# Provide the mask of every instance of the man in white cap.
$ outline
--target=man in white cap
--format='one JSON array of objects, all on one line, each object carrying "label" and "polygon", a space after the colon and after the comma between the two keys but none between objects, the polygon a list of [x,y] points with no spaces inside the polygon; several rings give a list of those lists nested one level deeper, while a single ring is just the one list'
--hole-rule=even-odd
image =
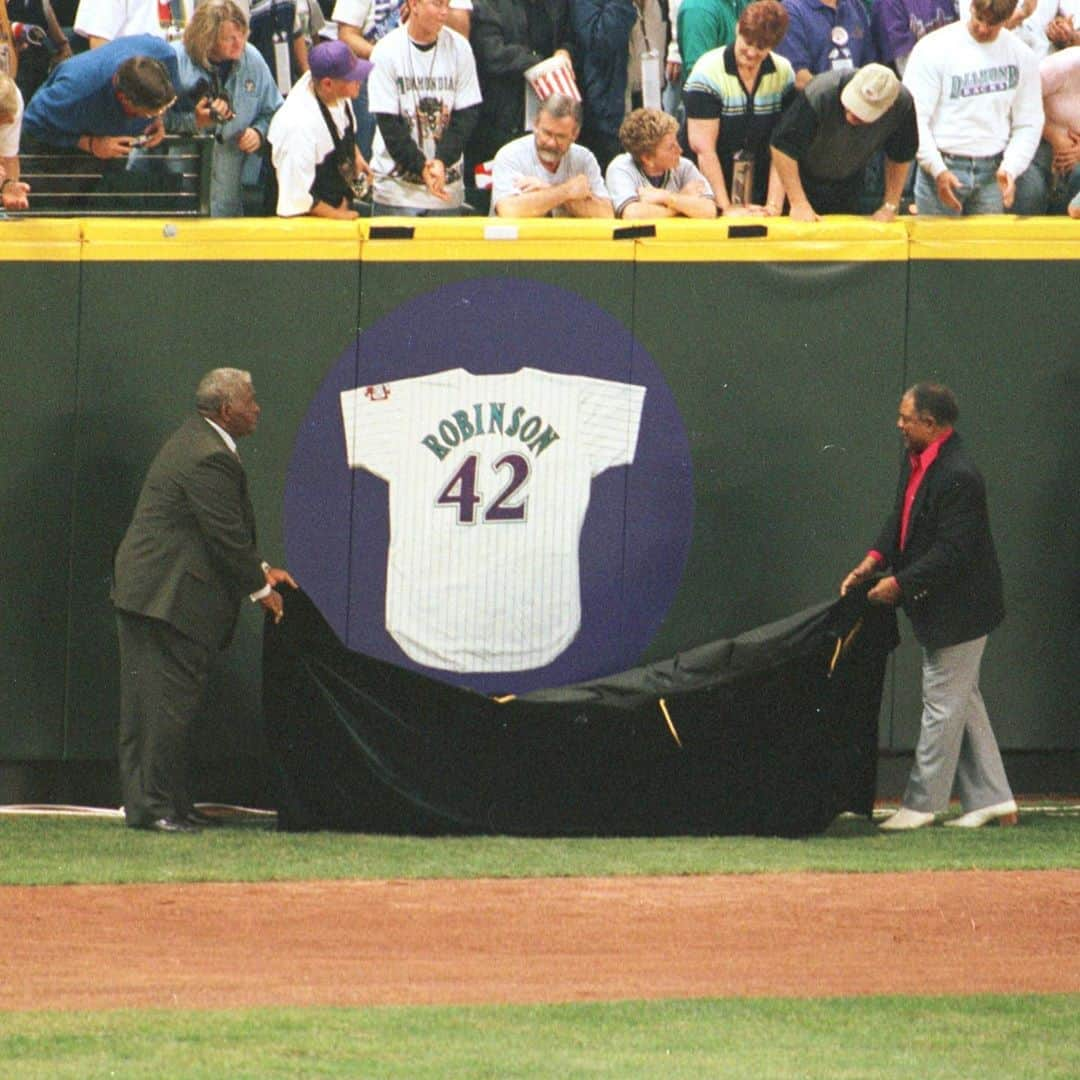
[{"label": "man in white cap", "polygon": [[816,221],[822,213],[858,213],[866,166],[879,151],[885,150],[884,200],[872,216],[875,221],[894,220],[907,174],[917,148],[917,126],[913,98],[890,69],[874,62],[854,71],[834,70],[816,76],[797,97],[776,126],[771,139],[772,160],[783,183],[793,220]]},{"label": "man in white cap", "polygon": [[916,44],[905,70],[904,83],[912,92],[918,111],[919,148],[915,195],[919,213],[954,216],[1003,212],[1014,204],[1016,179],[1030,166],[1045,123],[1037,58],[1005,25],[1015,9],[1017,0],[973,0],[968,21],[955,23],[927,35]]},{"label": "man in white cap", "polygon": [[353,204],[362,176],[371,172],[355,143],[356,123],[351,104],[372,68],[371,62],[357,58],[344,42],[334,41],[318,44],[309,55],[309,71],[300,78],[271,121],[268,134],[278,186],[277,215],[285,217],[305,215],[342,219],[357,218]]}]

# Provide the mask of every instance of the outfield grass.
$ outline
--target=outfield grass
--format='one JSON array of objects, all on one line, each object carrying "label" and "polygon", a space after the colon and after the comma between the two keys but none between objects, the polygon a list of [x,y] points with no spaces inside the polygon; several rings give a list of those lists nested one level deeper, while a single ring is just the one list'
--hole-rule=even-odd
[{"label": "outfield grass", "polygon": [[703,1000],[652,1003],[630,1002],[548,1006],[491,1006],[460,1008],[272,1009],[203,1012],[141,1011],[0,1014],[0,1075],[25,1080],[93,1080],[97,1078],[305,1078],[309,1077],[476,1078],[582,1077],[687,1080],[718,1077],[761,1078],[956,1078],[960,1080],[1052,1080],[1080,1076],[1080,997],[1063,995],[983,996],[960,998],[875,997],[808,1000]]},{"label": "outfield grass", "polygon": [[899,835],[883,835],[865,819],[840,819],[826,834],[799,840],[750,837],[623,839],[530,839],[503,837],[429,838],[327,833],[279,833],[250,825],[227,826],[194,836],[167,836],[126,829],[118,820],[0,816],[0,884],[41,884],[416,878],[445,878],[782,872],[802,871],[869,872],[953,869],[1059,869],[1080,867],[1080,809],[1064,813],[1022,812],[1020,828],[959,830],[937,827]]}]

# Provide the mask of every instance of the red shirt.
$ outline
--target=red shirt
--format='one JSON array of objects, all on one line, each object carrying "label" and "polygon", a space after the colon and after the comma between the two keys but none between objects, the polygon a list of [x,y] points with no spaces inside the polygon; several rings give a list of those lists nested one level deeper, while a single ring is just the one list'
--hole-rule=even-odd
[{"label": "red shirt", "polygon": [[[904,495],[900,525],[899,546],[902,551],[906,545],[911,509],[922,481],[931,464],[936,460],[942,446],[954,433],[951,428],[919,453],[909,452],[910,472]],[[885,562],[883,555],[875,550],[870,553],[879,562]]]}]

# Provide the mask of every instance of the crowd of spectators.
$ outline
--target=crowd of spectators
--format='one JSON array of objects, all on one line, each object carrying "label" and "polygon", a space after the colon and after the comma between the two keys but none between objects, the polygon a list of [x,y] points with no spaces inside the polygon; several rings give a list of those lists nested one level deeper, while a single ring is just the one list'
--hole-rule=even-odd
[{"label": "crowd of spectators", "polygon": [[885,221],[901,214],[1080,213],[1080,0],[5,0],[10,19],[21,24],[17,73],[0,71],[0,206],[15,212],[34,206],[19,155],[86,154],[113,172],[169,168],[169,150],[148,156],[170,135],[212,138],[208,209],[216,217],[264,214],[351,217],[359,213],[404,215],[611,216],[633,218],[789,215],[808,222],[830,213],[866,213]]}]

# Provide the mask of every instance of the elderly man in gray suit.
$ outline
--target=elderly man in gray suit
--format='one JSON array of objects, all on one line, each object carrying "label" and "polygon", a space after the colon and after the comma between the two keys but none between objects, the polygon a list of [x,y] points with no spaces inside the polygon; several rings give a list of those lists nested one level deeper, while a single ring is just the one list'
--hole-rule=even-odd
[{"label": "elderly man in gray suit", "polygon": [[207,373],[196,390],[196,415],[189,417],[161,448],[148,470],[131,522],[116,554],[112,598],[116,609],[121,657],[121,703],[119,760],[127,825],[167,833],[192,833],[208,820],[192,806],[188,783],[188,739],[191,723],[204,695],[213,654],[230,643],[243,598],[260,603],[277,622],[283,617],[283,601],[275,585],[297,586],[286,570],[272,568],[256,550],[255,521],[235,441],[254,432],[260,412],[249,372],[224,367]]}]

